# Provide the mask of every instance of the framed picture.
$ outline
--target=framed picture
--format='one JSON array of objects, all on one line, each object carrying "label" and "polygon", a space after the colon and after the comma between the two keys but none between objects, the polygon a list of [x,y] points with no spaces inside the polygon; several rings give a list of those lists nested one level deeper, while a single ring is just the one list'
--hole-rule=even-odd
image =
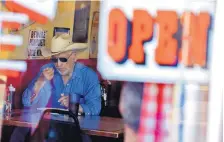
[{"label": "framed picture", "polygon": [[96,11],[92,13],[94,14],[93,15],[91,27],[90,40],[89,55],[90,58],[97,58],[98,52],[98,38],[99,22],[99,13],[100,12]]},{"label": "framed picture", "polygon": [[89,21],[90,9],[91,5],[91,1],[76,1],[75,4],[75,9],[74,20],[73,33],[73,37],[72,41],[75,43],[79,42],[80,43],[87,43],[88,41],[88,33]]},{"label": "framed picture", "polygon": [[66,33],[70,34],[70,28],[58,27],[54,27],[53,36],[60,34]]}]

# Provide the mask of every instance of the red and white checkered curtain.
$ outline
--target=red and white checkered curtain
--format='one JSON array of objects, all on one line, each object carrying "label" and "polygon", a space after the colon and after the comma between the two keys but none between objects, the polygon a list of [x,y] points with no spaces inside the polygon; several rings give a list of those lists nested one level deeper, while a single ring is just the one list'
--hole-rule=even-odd
[{"label": "red and white checkered curtain", "polygon": [[170,118],[169,118],[172,102],[172,97],[174,85],[170,84],[160,84],[146,83],[144,86],[144,93],[142,103],[140,121],[139,133],[138,134],[139,138],[139,142],[163,142],[167,141],[168,137],[168,122]]}]

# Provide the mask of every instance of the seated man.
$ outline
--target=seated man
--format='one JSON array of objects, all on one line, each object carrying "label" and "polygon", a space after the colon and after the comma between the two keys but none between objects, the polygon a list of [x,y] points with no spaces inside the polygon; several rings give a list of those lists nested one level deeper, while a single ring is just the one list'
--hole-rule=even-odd
[{"label": "seated man", "polygon": [[47,51],[46,49],[42,49],[43,56],[47,57],[51,56],[52,63],[47,64],[43,66],[37,76],[33,80],[24,93],[22,100],[25,107],[32,108],[44,107],[63,108],[68,108],[69,102],[69,94],[74,95],[79,95],[84,99],[84,103],[80,103],[79,111],[80,113],[84,112],[86,116],[87,115],[99,115],[101,108],[101,95],[100,86],[97,74],[91,69],[77,62],[76,54],[86,49],[86,44],[79,43],[71,44],[70,38],[68,34],[63,34],[52,39],[52,45],[51,52]]},{"label": "seated man", "polygon": [[[42,49],[43,56],[47,57],[51,57],[52,63],[47,64],[43,66],[38,74],[32,81],[24,92],[22,99],[24,107],[31,109],[36,109],[42,107],[65,108],[65,109],[69,107],[69,94],[74,95],[79,95],[84,98],[84,103],[80,103],[79,112],[88,115],[99,115],[101,108],[101,93],[100,86],[97,74],[91,69],[77,62],[77,58],[76,57],[77,53],[82,51],[86,49],[86,44],[78,43],[72,44],[70,38],[68,34],[61,34],[63,35],[53,37],[51,46],[52,46],[50,53],[47,49]],[[10,142],[18,141],[16,142],[23,142],[26,136],[30,130],[26,128],[16,128],[13,132]],[[84,137],[84,139],[89,139],[86,137]],[[88,141],[90,140],[83,140]]]}]

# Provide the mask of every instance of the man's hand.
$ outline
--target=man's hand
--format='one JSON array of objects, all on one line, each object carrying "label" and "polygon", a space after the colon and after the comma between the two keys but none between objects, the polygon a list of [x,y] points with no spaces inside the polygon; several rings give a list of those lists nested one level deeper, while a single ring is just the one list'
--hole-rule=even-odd
[{"label": "man's hand", "polygon": [[61,98],[57,101],[61,103],[61,105],[62,105],[68,108],[69,106],[69,96],[64,96],[64,94],[61,94]]},{"label": "man's hand", "polygon": [[80,114],[84,113],[83,108],[82,109],[81,105],[79,105],[79,112]]},{"label": "man's hand", "polygon": [[[65,107],[69,108],[69,96],[64,96],[64,94],[61,94],[61,98],[57,101],[61,103],[61,105],[65,106]],[[79,106],[79,108],[78,112],[82,114],[84,112],[82,107],[81,106],[80,104]]]},{"label": "man's hand", "polygon": [[37,97],[37,93],[38,95],[40,90],[44,85],[46,80],[50,80],[52,79],[54,75],[54,71],[53,68],[47,68],[43,70],[42,74],[35,83],[34,90],[35,95],[32,97],[31,101],[35,99]]},{"label": "man's hand", "polygon": [[52,68],[47,68],[43,70],[43,74],[45,78],[45,79],[50,80],[54,77],[54,69]]}]

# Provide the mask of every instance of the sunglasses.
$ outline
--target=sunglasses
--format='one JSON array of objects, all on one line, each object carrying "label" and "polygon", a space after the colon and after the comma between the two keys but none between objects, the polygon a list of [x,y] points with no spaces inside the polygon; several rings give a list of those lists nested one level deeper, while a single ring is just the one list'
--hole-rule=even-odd
[{"label": "sunglasses", "polygon": [[64,63],[68,61],[68,60],[72,54],[67,58],[64,57],[56,58],[55,57],[51,58],[52,63],[53,62],[56,63],[59,61]]}]

